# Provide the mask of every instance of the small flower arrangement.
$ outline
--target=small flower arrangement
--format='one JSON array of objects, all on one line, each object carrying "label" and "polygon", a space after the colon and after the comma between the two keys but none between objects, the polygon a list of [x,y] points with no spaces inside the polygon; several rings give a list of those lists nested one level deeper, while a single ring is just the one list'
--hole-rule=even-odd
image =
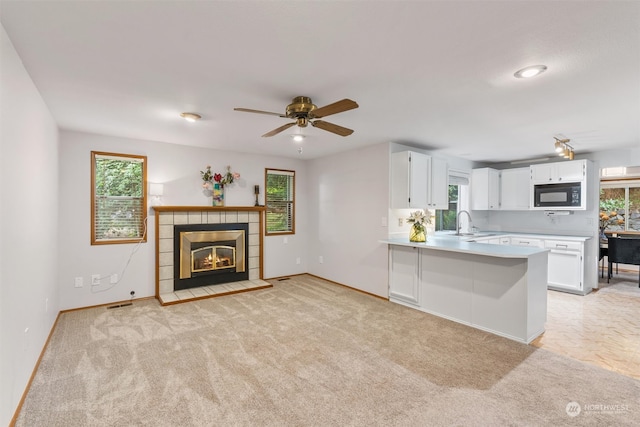
[{"label": "small flower arrangement", "polygon": [[211,183],[213,179],[213,174],[211,170],[211,166],[207,165],[205,170],[204,171],[200,171],[203,182],[203,188],[208,189],[210,188]]},{"label": "small flower arrangement", "polygon": [[412,225],[409,236],[409,242],[426,242],[426,233],[425,224],[431,224],[431,216],[428,210],[418,211],[411,212],[409,217],[405,220]]},{"label": "small flower arrangement", "polygon": [[423,228],[425,224],[431,224],[431,216],[428,210],[423,211],[417,211],[410,213],[410,216],[406,219],[407,223],[410,223]]},{"label": "small flower arrangement", "polygon": [[204,171],[200,171],[203,182],[203,188],[207,189],[211,189],[213,182],[220,184],[222,186],[230,184],[235,180],[240,178],[240,174],[236,172],[231,172],[231,166],[227,166],[225,174],[215,173],[211,172],[211,166],[207,165],[206,169]]},{"label": "small flower arrangement", "polygon": [[213,176],[214,181],[222,185],[222,186],[233,183],[234,181],[235,180],[240,178],[240,174],[236,172],[231,172],[231,166],[228,165],[226,168],[227,169],[224,175],[217,173]]}]

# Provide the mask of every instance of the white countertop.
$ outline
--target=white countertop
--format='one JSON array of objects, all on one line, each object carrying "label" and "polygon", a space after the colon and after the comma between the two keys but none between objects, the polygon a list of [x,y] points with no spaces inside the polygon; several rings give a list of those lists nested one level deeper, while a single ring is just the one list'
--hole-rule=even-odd
[{"label": "white countertop", "polygon": [[[496,231],[486,231],[480,232],[473,236],[464,236],[471,239],[475,238],[490,237],[501,237],[510,236],[525,237],[545,239],[552,239],[570,241],[579,241],[583,242],[592,238],[593,237],[587,236],[578,236],[556,235],[545,234],[529,233],[510,232]],[[436,232],[436,237],[438,237],[438,234],[442,232]],[[446,235],[446,231],[442,234]]]},{"label": "white countertop", "polygon": [[[422,243],[409,242],[408,238],[401,238],[382,240],[380,242],[392,245],[414,247],[424,249],[429,249],[453,252],[466,253],[485,256],[508,258],[528,258],[532,255],[547,251],[548,249],[505,245],[494,245],[472,242],[468,242],[456,236],[444,237],[429,235],[426,242]],[[469,239],[482,236],[464,236],[463,238]],[[507,233],[502,234],[507,236]]]}]

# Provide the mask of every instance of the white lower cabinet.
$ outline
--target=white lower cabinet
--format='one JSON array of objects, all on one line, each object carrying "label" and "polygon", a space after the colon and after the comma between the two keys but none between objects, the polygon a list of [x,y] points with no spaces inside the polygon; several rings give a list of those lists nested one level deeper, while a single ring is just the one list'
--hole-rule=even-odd
[{"label": "white lower cabinet", "polygon": [[552,240],[545,240],[545,248],[549,249],[548,262],[548,283],[549,287],[564,290],[575,291],[579,292],[583,290],[583,276],[584,272],[583,259],[583,244],[578,242],[571,242]]},{"label": "white lower cabinet", "polygon": [[419,279],[419,265],[420,267],[419,249],[414,247],[392,246],[389,251],[389,298],[398,302],[413,305],[418,305],[420,296]]},{"label": "white lower cabinet", "polygon": [[389,245],[389,300],[416,309],[524,343],[529,343],[543,332],[547,306],[547,255],[544,251],[517,258],[497,256],[489,254],[457,252],[435,248],[418,248],[399,245]]}]

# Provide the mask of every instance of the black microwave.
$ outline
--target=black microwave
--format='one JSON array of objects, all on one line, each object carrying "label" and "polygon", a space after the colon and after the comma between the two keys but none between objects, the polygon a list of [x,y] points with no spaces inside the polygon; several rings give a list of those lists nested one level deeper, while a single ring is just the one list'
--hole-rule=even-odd
[{"label": "black microwave", "polygon": [[584,209],[583,202],[584,204],[582,188],[583,182],[570,182],[565,183],[537,184],[533,186],[533,207],[539,209]]}]

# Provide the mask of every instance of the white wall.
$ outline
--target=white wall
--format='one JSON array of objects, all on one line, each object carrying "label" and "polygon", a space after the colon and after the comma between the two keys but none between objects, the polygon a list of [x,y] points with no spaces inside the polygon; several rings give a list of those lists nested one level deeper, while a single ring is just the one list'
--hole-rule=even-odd
[{"label": "white wall", "polygon": [[[227,165],[231,165],[233,171],[240,173],[241,178],[225,189],[225,206],[254,206],[254,185],[259,184],[261,189],[260,204],[264,203],[264,171],[266,167],[296,170],[296,234],[288,237],[288,243],[284,245],[282,237],[266,237],[264,241],[264,278],[306,273],[306,225],[307,207],[305,162],[301,160],[215,150],[76,132],[64,131],[61,135],[60,164],[60,180],[61,188],[59,200],[60,218],[60,268],[58,277],[61,309],[91,306],[129,299],[132,289],[138,298],[155,295],[155,213],[149,209],[147,239],[132,256],[136,244],[90,245],[90,151],[101,151],[145,155],[148,161],[148,182],[164,183],[164,194],[160,203],[169,206],[210,206],[212,200],[203,193],[200,172],[210,163],[214,172],[224,171]],[[112,287],[107,277],[114,273],[120,274],[130,257],[131,261],[119,284]],[[90,277],[93,273],[106,277],[101,286],[90,287]],[[84,278],[83,288],[74,288],[74,277]],[[303,260],[299,266],[295,263],[297,256]]]},{"label": "white wall", "polygon": [[[309,161],[308,174],[309,261],[308,266],[309,273],[383,297],[388,297],[388,264],[387,245],[378,241],[387,238],[387,220],[389,201],[389,145],[384,143]],[[318,262],[321,255],[324,263]]]},{"label": "white wall", "polygon": [[48,109],[21,62],[3,27],[0,32],[0,195],[0,425],[8,425],[23,393],[59,310],[57,294],[57,248],[58,150],[58,136],[57,127]]}]

